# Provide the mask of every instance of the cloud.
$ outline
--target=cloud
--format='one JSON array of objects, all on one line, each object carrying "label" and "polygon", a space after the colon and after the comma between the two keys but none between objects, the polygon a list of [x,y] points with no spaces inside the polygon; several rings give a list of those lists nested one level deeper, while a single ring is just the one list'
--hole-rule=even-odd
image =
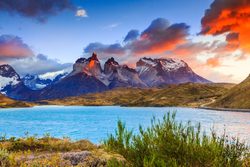
[{"label": "cloud", "polygon": [[130,30],[127,34],[125,38],[124,37],[124,42],[128,42],[136,40],[139,36],[140,34],[138,30]]},{"label": "cloud", "polygon": [[75,16],[80,17],[88,17],[87,12],[85,9],[81,8],[77,9]]},{"label": "cloud", "polygon": [[103,28],[105,29],[111,30],[119,26],[121,23],[115,23],[108,25]]},{"label": "cloud", "polygon": [[49,72],[53,72],[62,70],[68,68],[72,68],[72,64],[71,63],[67,63],[63,64],[64,63],[59,63],[57,60],[51,59],[44,55],[40,54],[36,55],[38,56],[28,57],[26,58],[9,61],[9,64],[14,67],[17,72],[21,75],[23,76],[27,74],[43,74]]},{"label": "cloud", "polygon": [[170,25],[167,20],[162,18],[154,19],[148,28],[147,28],[140,34],[138,30],[133,30],[129,31],[124,40],[124,44],[117,43],[108,45],[109,44],[104,44],[96,42],[95,43],[91,43],[84,49],[85,53],[89,53],[94,51],[98,52],[102,54],[116,54],[118,55],[127,54],[139,56],[150,54],[150,55],[159,54],[175,48],[177,45],[182,44],[186,42],[186,38],[188,35],[189,26],[184,23]]},{"label": "cloud", "polygon": [[0,60],[12,59],[23,58],[33,56],[33,52],[32,51],[27,44],[24,43],[21,38],[16,36],[10,35],[1,35],[0,38]]},{"label": "cloud", "polygon": [[190,34],[188,33],[189,29],[189,26],[184,23],[175,24],[169,25],[168,21],[167,20],[162,18],[158,18],[158,19],[152,21],[151,25],[145,30],[142,32],[139,39],[132,42],[129,47],[130,47],[134,54],[159,54],[175,48],[177,45],[182,44],[186,42],[186,37]]},{"label": "cloud", "polygon": [[[215,1],[211,4],[210,9],[206,10],[204,17],[203,17],[201,22],[202,26],[202,29],[201,34],[207,35],[208,34],[215,35],[226,34],[230,34],[227,38],[227,42],[229,43],[229,49],[238,49],[237,45],[238,46],[244,51],[249,53],[250,51],[250,37],[249,39],[250,33],[249,29],[250,23],[250,1],[248,0],[213,0]],[[232,38],[234,37],[233,42],[232,44]]]},{"label": "cloud", "polygon": [[69,9],[73,11],[74,7],[70,0],[20,0],[16,1],[10,0],[1,0],[0,3],[0,11],[5,11],[11,14],[18,14],[18,15],[38,20],[40,22],[45,22],[50,16],[55,15],[64,10]]},{"label": "cloud", "polygon": [[111,54],[120,55],[125,53],[125,49],[121,46],[122,45],[118,43],[107,45],[105,45],[101,43],[95,42],[97,43],[91,43],[83,50],[87,53],[90,53],[95,52],[105,54]]},{"label": "cloud", "polygon": [[208,66],[215,67],[222,65],[221,64],[219,58],[215,57],[207,59],[206,65],[207,64]]}]

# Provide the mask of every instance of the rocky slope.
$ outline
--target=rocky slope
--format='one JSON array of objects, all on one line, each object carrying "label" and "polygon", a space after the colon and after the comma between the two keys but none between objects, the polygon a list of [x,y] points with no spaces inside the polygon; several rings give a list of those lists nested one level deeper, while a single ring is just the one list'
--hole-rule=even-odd
[{"label": "rocky slope", "polygon": [[214,103],[209,106],[212,107],[223,108],[242,109],[250,109],[250,99],[249,101],[250,95],[250,76],[248,76],[245,80],[231,89],[220,98]]}]

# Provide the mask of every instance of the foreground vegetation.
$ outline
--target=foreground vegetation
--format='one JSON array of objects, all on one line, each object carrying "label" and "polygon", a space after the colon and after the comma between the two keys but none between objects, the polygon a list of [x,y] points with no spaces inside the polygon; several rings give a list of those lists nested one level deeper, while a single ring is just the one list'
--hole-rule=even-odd
[{"label": "foreground vegetation", "polygon": [[216,99],[220,97],[224,94],[231,88],[235,85],[231,84],[216,84],[212,83],[210,84],[188,83],[184,83],[186,84],[171,85],[159,88],[149,88],[145,89],[135,88],[120,88],[104,92],[84,95],[77,97],[72,97],[64,99],[60,99],[48,101],[44,101],[43,104],[66,105],[75,105],[100,106],[109,105],[132,106],[174,106],[197,107],[206,104],[210,102],[214,99]]},{"label": "foreground vegetation", "polygon": [[136,134],[126,129],[125,125],[120,120],[115,135],[111,135],[99,146],[93,144],[86,140],[72,141],[69,138],[57,139],[47,135],[41,138],[34,136],[27,136],[23,138],[10,138],[6,139],[4,136],[0,138],[0,166],[3,167],[48,167],[66,167],[70,166],[89,167],[105,167],[163,167],[167,166],[172,167],[210,167],[214,166],[229,167],[246,167],[250,166],[250,160],[249,149],[246,145],[235,138],[230,139],[227,135],[218,136],[213,132],[208,136],[200,131],[200,125],[194,126],[189,123],[184,125],[175,121],[175,114],[169,114],[160,121],[153,119],[151,127],[144,129],[140,127],[140,133]]},{"label": "foreground vegetation", "polygon": [[[172,115],[168,114],[161,122],[154,119],[152,121],[152,126],[144,130],[140,126],[140,132],[138,135],[134,135],[131,131],[126,130],[125,126],[122,122],[118,122],[118,128],[115,135],[110,135],[108,139],[104,141],[105,147],[109,150],[123,155],[127,162],[127,166],[140,167],[156,167],[167,166],[198,167],[208,167],[212,166],[225,167],[233,167],[250,166],[249,148],[244,144],[239,142],[239,140],[235,138],[231,139],[225,135],[218,137],[215,132],[212,132],[210,137],[202,133],[199,125],[195,127],[189,123],[185,125],[175,122],[175,114]],[[117,166],[120,162],[113,162]]]},{"label": "foreground vegetation", "polygon": [[20,167],[18,166],[27,167],[59,167],[80,166],[87,167],[91,166],[96,167],[107,166],[109,161],[114,159],[119,162],[124,161],[123,157],[117,154],[109,153],[102,148],[95,145],[86,140],[82,140],[74,142],[67,138],[59,139],[53,138],[47,135],[42,138],[38,138],[34,136],[29,136],[22,138],[13,138],[7,139],[4,137],[1,138],[0,143],[0,167]]}]

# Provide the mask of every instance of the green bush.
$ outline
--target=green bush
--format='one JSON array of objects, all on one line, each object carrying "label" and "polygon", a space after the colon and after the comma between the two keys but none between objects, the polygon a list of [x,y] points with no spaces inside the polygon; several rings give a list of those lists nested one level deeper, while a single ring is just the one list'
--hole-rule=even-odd
[{"label": "green bush", "polygon": [[104,141],[105,148],[109,150],[123,155],[127,161],[129,166],[138,167],[143,167],[180,166],[197,166],[208,167],[212,166],[231,167],[243,166],[243,164],[246,159],[248,148],[246,145],[235,138],[230,138],[225,134],[219,137],[213,130],[208,136],[200,131],[200,125],[196,126],[192,126],[190,122],[186,124],[177,123],[175,119],[175,113],[173,114],[168,113],[163,119],[162,121],[157,120],[153,117],[151,126],[145,130],[140,126],[139,129],[140,133],[136,135],[126,129],[124,124],[120,121],[118,123],[118,128],[116,131],[115,135],[109,135],[108,139]]}]

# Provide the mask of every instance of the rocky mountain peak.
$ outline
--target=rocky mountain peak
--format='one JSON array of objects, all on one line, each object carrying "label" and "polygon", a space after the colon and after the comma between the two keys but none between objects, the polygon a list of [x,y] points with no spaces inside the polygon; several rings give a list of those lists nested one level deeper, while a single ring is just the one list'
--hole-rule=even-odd
[{"label": "rocky mountain peak", "polygon": [[14,67],[9,66],[11,65],[5,64],[4,65],[0,65],[0,76],[5,77],[12,78],[10,77],[15,77],[19,79],[21,78],[19,76],[13,68]]},{"label": "rocky mountain peak", "polygon": [[94,52],[91,57],[87,58],[89,59],[83,58],[79,58],[75,63],[73,66],[73,72],[70,74],[73,75],[80,73],[85,73],[89,75],[96,76],[101,75],[102,71],[100,63],[97,57],[97,54]]},{"label": "rocky mountain peak", "polygon": [[157,86],[167,84],[174,84],[190,82],[209,82],[209,81],[201,77],[192,71],[192,69],[182,60],[170,58],[161,58],[157,59],[145,58],[141,58],[136,64],[136,71],[138,72],[139,76],[143,82],[144,82],[149,86]]},{"label": "rocky mountain peak", "polygon": [[10,65],[6,64],[4,65],[0,65],[0,92],[3,93],[4,89],[8,86],[12,86],[17,84],[21,81],[20,77],[16,72]]},{"label": "rocky mountain peak", "polygon": [[117,69],[117,68],[119,65],[119,63],[115,61],[116,60],[112,57],[110,58],[105,62],[104,67],[104,73],[107,74],[111,73],[112,72]]},{"label": "rocky mountain peak", "polygon": [[100,62],[99,61],[97,54],[98,53],[93,52],[91,57],[90,57],[87,59],[89,62],[94,61]]}]

